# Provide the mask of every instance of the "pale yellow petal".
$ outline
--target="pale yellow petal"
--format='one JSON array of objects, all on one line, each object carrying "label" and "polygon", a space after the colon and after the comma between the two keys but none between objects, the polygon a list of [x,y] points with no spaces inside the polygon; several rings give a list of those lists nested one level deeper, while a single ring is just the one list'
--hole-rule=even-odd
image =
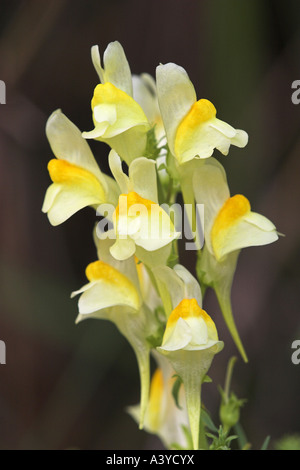
[{"label": "pale yellow petal", "polygon": [[91,52],[93,64],[99,77],[101,83],[109,82],[122,90],[131,96],[132,96],[132,81],[130,68],[123,48],[117,40],[109,44],[106,49],[103,56],[103,63],[104,67],[101,66],[101,59],[98,46],[92,46]]},{"label": "pale yellow petal", "polygon": [[72,164],[79,166],[93,173],[97,178],[101,179],[101,172],[89,146],[86,140],[82,136],[81,132],[60,110],[56,110],[49,118],[46,125],[46,134],[53,152],[56,158],[67,161]]},{"label": "pale yellow petal", "polygon": [[213,104],[206,99],[202,99],[193,104],[193,105],[178,127],[175,138],[174,150],[177,160],[182,164],[196,157],[205,159],[211,157],[215,149],[217,149],[226,156],[229,151],[230,145],[236,145],[243,148],[248,142],[248,136],[245,131],[236,130],[228,124],[216,118],[216,110]]},{"label": "pale yellow petal", "polygon": [[229,253],[251,246],[259,246],[272,243],[278,239],[278,234],[273,223],[263,216],[252,212],[249,201],[243,195],[237,195],[228,199],[220,211],[214,223],[211,234],[212,244],[216,258],[220,260]]},{"label": "pale yellow petal", "polygon": [[196,100],[196,93],[194,87],[185,70],[181,67],[173,63],[169,63],[164,65],[159,65],[156,70],[157,92],[159,105],[167,137],[169,147],[171,152],[175,155],[175,138],[177,129],[180,123],[189,111]]},{"label": "pale yellow petal", "polygon": [[79,300],[79,314],[89,314],[93,312],[115,306],[126,306],[136,310],[138,310],[140,306],[140,297],[133,283],[124,275],[119,271],[111,266],[101,261],[97,261],[87,266],[86,275],[89,281],[89,287],[84,290]]},{"label": "pale yellow petal", "polygon": [[[92,101],[92,107],[94,114],[94,119],[95,127],[103,122],[113,122],[108,126],[106,131],[102,133],[101,138],[104,139],[115,137],[116,135],[120,134],[133,127],[143,125],[147,131],[150,127],[146,116],[139,104],[129,95],[109,82],[98,85],[95,89]],[[103,113],[101,115],[101,107],[102,105]],[[115,108],[113,111],[113,105]]]},{"label": "pale yellow petal", "polygon": [[74,165],[66,161],[54,159],[48,163],[48,169],[53,183],[48,189],[46,193],[42,211],[48,213],[48,217],[52,225],[56,225],[60,224],[84,207],[98,205],[104,202],[106,197],[106,192],[101,183],[94,174],[80,167]]}]

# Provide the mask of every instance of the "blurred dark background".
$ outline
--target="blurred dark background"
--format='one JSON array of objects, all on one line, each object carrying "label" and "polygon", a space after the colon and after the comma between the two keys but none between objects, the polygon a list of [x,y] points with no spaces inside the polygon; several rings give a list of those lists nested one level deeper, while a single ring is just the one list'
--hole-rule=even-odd
[{"label": "blurred dark background", "polygon": [[[154,75],[157,64],[173,61],[186,68],[200,97],[209,98],[216,106],[220,118],[250,133],[249,145],[243,150],[232,148],[229,157],[220,158],[227,171],[232,194],[243,193],[251,200],[253,209],[271,219],[285,236],[271,246],[244,250],[240,258],[233,291],[233,302],[236,319],[250,360],[248,366],[238,360],[232,386],[239,396],[249,400],[242,412],[242,424],[254,449],[259,448],[267,435],[271,436],[273,444],[284,435],[300,433],[300,367],[291,363],[291,343],[300,337],[299,293],[300,261],[299,211],[300,193],[300,107],[291,103],[292,82],[300,78],[299,0],[150,0],[0,0],[0,77],[7,85],[7,105],[0,105],[0,189],[1,193],[0,272],[0,340],[5,341],[7,349],[7,366],[0,366],[0,449],[135,449],[160,448],[161,444],[152,436],[140,431],[124,409],[139,400],[139,381],[134,354],[111,323],[91,321],[75,326],[77,299],[69,300],[70,292],[85,284],[84,267],[96,257],[91,232],[96,218],[90,209],[83,210],[61,226],[53,228],[41,211],[45,191],[50,183],[46,165],[52,156],[44,131],[47,118],[58,107],[82,130],[91,130],[90,100],[98,79],[90,59],[90,47],[98,43],[102,54],[110,40],[119,40],[123,45],[133,73],[147,72]],[[216,321],[220,336],[226,343],[223,353],[216,357],[210,375],[215,383],[204,386],[203,399],[216,422],[219,397],[216,385],[223,384],[228,360],[236,351],[223,324],[214,296],[209,292],[205,307]],[[105,172],[108,149],[105,144],[90,142],[96,157]],[[181,262],[193,268],[194,255],[188,252]]]}]

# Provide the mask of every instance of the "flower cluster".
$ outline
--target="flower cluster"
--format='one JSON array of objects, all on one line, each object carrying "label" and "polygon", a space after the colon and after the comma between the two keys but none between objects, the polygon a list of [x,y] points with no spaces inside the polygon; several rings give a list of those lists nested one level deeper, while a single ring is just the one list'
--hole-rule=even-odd
[{"label": "flower cluster", "polygon": [[[198,449],[200,444],[201,388],[214,357],[223,348],[214,321],[203,308],[203,297],[207,286],[214,289],[231,335],[245,362],[247,357],[234,322],[230,300],[231,288],[239,254],[242,248],[272,243],[279,238],[276,228],[267,218],[252,211],[249,200],[243,195],[230,195],[225,170],[213,155],[216,150],[227,156],[231,145],[242,148],[247,145],[248,135],[216,117],[216,107],[206,99],[197,99],[195,89],[184,69],[173,63],[157,66],[155,79],[148,74],[132,75],[122,46],[117,41],[109,44],[101,60],[98,47],[92,47],[92,60],[99,79],[91,101],[93,128],[82,133],[59,109],[47,121],[46,133],[55,158],[49,161],[48,168],[52,183],[47,190],[42,209],[53,226],[61,224],[81,209],[90,207],[107,222],[107,230],[100,230],[97,223],[93,234],[96,256],[86,268],[87,283],[71,295],[79,297],[77,323],[90,318],[112,321],[132,346],[136,356],[141,380],[140,404],[128,410],[148,432],[158,434],[167,448],[177,447]],[[180,263],[178,245],[181,234],[172,215],[166,208],[176,202],[181,194],[185,205],[193,207],[188,222],[194,227],[199,205],[204,205],[204,216],[200,222],[204,237],[204,246],[197,245],[197,279]],[[102,172],[88,145],[88,138],[103,142],[109,146],[108,161],[111,175]],[[151,379],[151,358],[157,367]]]}]

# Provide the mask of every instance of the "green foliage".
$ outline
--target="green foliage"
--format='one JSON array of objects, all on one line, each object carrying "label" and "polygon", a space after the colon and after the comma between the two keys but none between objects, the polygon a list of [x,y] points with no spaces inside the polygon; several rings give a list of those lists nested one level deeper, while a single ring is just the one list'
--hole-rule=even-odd
[{"label": "green foliage", "polygon": [[231,435],[233,436],[228,436],[228,432],[224,430],[222,426],[220,425],[219,429],[217,434],[207,433],[205,434],[208,438],[212,439],[212,441],[209,447],[209,450],[231,450],[231,442],[236,439],[237,439],[237,436]]},{"label": "green foliage", "polygon": [[300,434],[292,434],[290,435],[286,435],[284,436],[273,444],[274,449],[282,451],[283,450],[300,450]]}]

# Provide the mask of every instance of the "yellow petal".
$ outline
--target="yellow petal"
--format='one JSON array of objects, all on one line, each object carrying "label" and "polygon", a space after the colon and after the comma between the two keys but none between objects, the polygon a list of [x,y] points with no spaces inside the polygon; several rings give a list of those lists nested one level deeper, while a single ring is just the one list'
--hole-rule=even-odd
[{"label": "yellow petal", "polygon": [[[169,329],[172,330],[180,318],[186,321],[189,325],[195,327],[192,329],[196,329],[198,323],[199,329],[205,328],[207,331],[207,341],[209,340],[218,341],[218,335],[215,324],[211,318],[199,305],[196,299],[183,299],[180,303],[172,312],[167,322],[166,331]],[[200,334],[199,339],[200,341]]]},{"label": "yellow petal", "polygon": [[130,95],[132,95],[132,80],[130,68],[123,48],[118,41],[110,42],[104,53],[103,58],[104,67],[101,66],[101,59],[98,45],[93,46],[91,50],[92,61],[98,75],[101,83],[109,82],[113,84]]},{"label": "yellow petal", "polygon": [[235,145],[239,147],[244,147],[248,141],[248,135],[243,131],[234,129],[232,126],[216,118],[216,109],[212,103],[204,98],[194,103],[187,115],[183,119],[179,125],[175,137],[175,142],[174,146],[176,159],[182,164],[192,159],[197,156],[200,158],[207,158],[211,156],[216,148],[226,156],[229,150],[230,145]]},{"label": "yellow petal", "polygon": [[89,284],[85,286],[79,291],[75,292],[73,295],[83,292],[79,302],[79,309],[81,314],[87,314],[106,308],[119,305],[126,305],[138,310],[140,306],[140,297],[132,281],[115,268],[99,260],[88,265],[86,269],[86,276],[89,281]]},{"label": "yellow petal", "polygon": [[206,323],[212,322],[213,323],[210,317],[204,310],[200,308],[196,299],[183,299],[180,303],[172,312],[170,316],[168,321],[168,325],[178,321],[179,318],[187,319],[193,317],[199,318],[203,318]]},{"label": "yellow petal", "polygon": [[174,226],[169,216],[159,205],[152,201],[144,198],[132,190],[127,194],[122,194],[119,199],[119,203],[114,214],[114,222],[117,233],[124,238],[128,236],[132,238],[137,246],[141,247],[148,251],[155,251],[172,242],[179,234],[175,232]]},{"label": "yellow petal", "polygon": [[164,382],[163,373],[161,369],[156,369],[151,380],[149,401],[148,416],[148,424],[152,432],[158,431],[161,425],[161,417],[162,399],[164,391]]},{"label": "yellow petal", "polygon": [[[94,114],[95,131],[92,137],[95,137],[99,125],[99,133],[98,137],[102,139],[106,139],[114,137],[136,126],[144,126],[146,131],[150,128],[146,115],[140,106],[133,98],[123,91],[115,86],[111,83],[107,82],[107,83],[97,85],[94,91],[94,95],[92,101],[92,107]],[[84,137],[88,137],[88,133],[84,133]]]},{"label": "yellow petal", "polygon": [[214,222],[212,229],[211,236],[212,246],[215,254],[218,259],[224,239],[232,226],[236,225],[243,216],[251,212],[251,208],[250,203],[247,198],[242,195],[235,195],[227,200],[219,212]]},{"label": "yellow petal", "polygon": [[134,286],[130,280],[123,274],[115,268],[106,263],[99,260],[89,264],[86,269],[86,277],[90,282],[103,280],[108,283],[113,284],[120,287],[120,289],[126,291],[126,290],[131,291],[136,290]]},{"label": "yellow petal", "polygon": [[105,202],[106,192],[101,183],[95,175],[87,170],[72,164],[64,160],[52,159],[47,166],[53,183],[48,189],[46,193],[42,209],[43,212],[48,214],[51,225],[58,225],[66,220],[79,210],[85,207],[98,205]]},{"label": "yellow petal", "polygon": [[83,187],[87,189],[89,193],[97,195],[99,201],[105,201],[105,194],[102,186],[100,182],[94,174],[83,168],[72,164],[65,160],[51,159],[48,165],[48,170],[51,178],[54,183],[59,184],[70,186]]},{"label": "yellow petal", "polygon": [[234,251],[247,247],[265,245],[273,242],[278,239],[278,234],[273,223],[269,221],[266,217],[251,211],[251,207],[249,201],[243,195],[236,195],[227,200],[219,212],[214,222],[211,233],[211,240],[214,253],[218,261],[219,261],[226,255]]}]

